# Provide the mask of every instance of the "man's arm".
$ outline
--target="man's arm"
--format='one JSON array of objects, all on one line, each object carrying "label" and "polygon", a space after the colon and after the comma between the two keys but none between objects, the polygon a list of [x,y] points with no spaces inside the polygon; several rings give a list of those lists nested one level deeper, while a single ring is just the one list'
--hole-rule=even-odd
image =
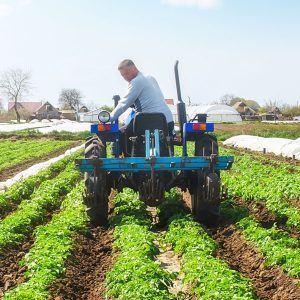
[{"label": "man's arm", "polygon": [[136,100],[139,96],[142,90],[142,85],[139,81],[135,81],[133,80],[129,85],[127,94],[120,100],[119,100],[118,104],[115,109],[111,112],[110,116],[110,121],[113,122],[130,107]]}]

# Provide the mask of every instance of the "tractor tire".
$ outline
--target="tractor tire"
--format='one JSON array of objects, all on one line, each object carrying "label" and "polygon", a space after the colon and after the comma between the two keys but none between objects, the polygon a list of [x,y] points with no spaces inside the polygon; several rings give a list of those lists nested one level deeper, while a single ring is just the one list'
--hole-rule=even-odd
[{"label": "tractor tire", "polygon": [[[107,177],[105,173],[95,170],[94,172],[85,172],[85,181],[86,195],[85,197],[86,211],[92,225],[95,226],[106,226],[108,222],[108,200]],[[93,137],[86,140],[85,151],[85,158],[106,158],[106,148],[99,139],[98,137]]]},{"label": "tractor tire", "polygon": [[[212,173],[208,171],[198,171],[195,175],[196,177],[193,183],[192,188],[192,213],[196,220],[208,225],[213,225],[217,223],[219,219],[220,213],[220,172],[216,171]],[[195,156],[209,156],[212,154],[218,155],[218,145],[217,141],[215,137],[211,135],[204,135],[195,141]]]}]

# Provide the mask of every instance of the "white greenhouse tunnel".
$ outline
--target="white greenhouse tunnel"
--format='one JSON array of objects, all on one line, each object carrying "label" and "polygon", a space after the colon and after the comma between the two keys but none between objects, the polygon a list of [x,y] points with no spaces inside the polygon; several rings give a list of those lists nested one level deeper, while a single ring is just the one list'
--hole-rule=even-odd
[{"label": "white greenhouse tunnel", "polygon": [[265,151],[267,153],[271,153],[285,157],[293,158],[300,161],[300,138],[294,140],[282,138],[265,138],[256,136],[246,135],[239,135],[230,138],[223,142],[224,146],[225,145],[231,146],[239,148],[245,148],[256,151],[261,151],[261,152]]},{"label": "white greenhouse tunnel", "polygon": [[[242,119],[239,113],[233,108],[227,105],[215,104],[213,105],[204,105],[190,106],[186,106],[187,119],[189,120],[194,118],[196,114],[207,114],[207,122],[215,122],[220,123],[224,122],[237,123],[242,122]],[[171,110],[175,123],[177,123],[178,122],[178,118],[177,109],[176,105],[168,105]]]}]

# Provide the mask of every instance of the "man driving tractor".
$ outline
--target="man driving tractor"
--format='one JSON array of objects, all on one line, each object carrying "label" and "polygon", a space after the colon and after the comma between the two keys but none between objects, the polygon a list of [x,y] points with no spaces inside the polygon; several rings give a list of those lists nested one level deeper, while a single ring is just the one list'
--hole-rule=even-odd
[{"label": "man driving tractor", "polygon": [[[138,70],[133,61],[129,59],[125,59],[119,64],[118,69],[123,78],[129,83],[128,89],[126,95],[120,100],[115,108],[110,115],[110,121],[113,122],[130,107],[134,106],[136,113],[142,112],[145,113],[155,113],[159,112],[164,114],[168,125],[168,129],[170,136],[173,134],[174,124],[172,114],[166,103],[160,88],[156,80],[151,76],[146,76]],[[133,123],[131,120],[126,129],[126,133],[130,136],[133,129]]]}]

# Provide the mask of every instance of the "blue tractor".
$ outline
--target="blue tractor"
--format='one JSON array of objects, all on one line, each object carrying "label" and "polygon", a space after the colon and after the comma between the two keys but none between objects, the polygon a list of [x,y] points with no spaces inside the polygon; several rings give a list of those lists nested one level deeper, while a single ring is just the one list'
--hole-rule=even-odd
[{"label": "blue tractor", "polygon": [[[108,217],[108,200],[111,189],[121,190],[125,187],[129,187],[138,192],[141,198],[148,206],[157,206],[164,201],[165,192],[176,186],[184,191],[190,191],[192,203],[192,214],[198,221],[206,223],[213,223],[218,220],[221,197],[220,178],[220,170],[226,170],[230,168],[234,160],[232,156],[219,156],[217,138],[210,133],[214,131],[214,123],[206,123],[206,115],[201,114],[197,115],[192,120],[187,121],[185,105],[181,97],[178,70],[178,61],[176,61],[174,69],[178,99],[177,109],[180,132],[177,136],[170,135],[165,117],[162,113],[138,113],[134,116],[133,129],[129,137],[126,132],[120,132],[118,121],[112,123],[108,122],[110,117],[108,111],[101,111],[98,116],[99,124],[91,124],[91,130],[92,136],[87,139],[85,145],[85,158],[76,160],[76,163],[85,174],[85,185],[86,189],[85,202],[91,223],[95,225],[106,225]],[[107,143],[112,143],[113,157],[107,158]],[[182,146],[181,156],[174,156],[174,146]],[[193,156],[189,156],[187,149],[188,142],[192,142]],[[115,105],[120,98],[114,95]]]}]

